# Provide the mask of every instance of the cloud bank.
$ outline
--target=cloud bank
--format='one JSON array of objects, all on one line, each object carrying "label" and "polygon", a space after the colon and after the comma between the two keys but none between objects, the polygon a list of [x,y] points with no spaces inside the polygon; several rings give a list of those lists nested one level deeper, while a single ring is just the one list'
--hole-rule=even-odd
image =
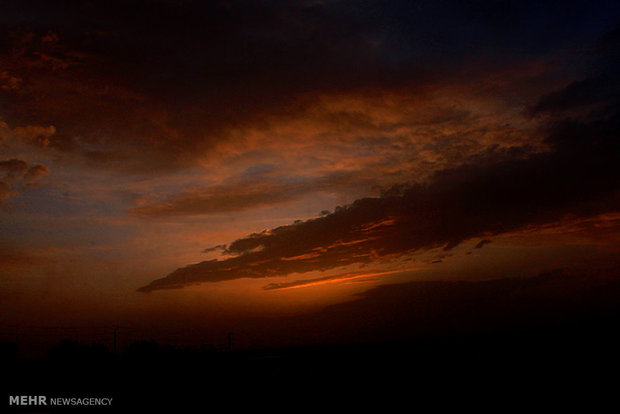
[{"label": "cloud bank", "polygon": [[620,188],[620,155],[618,137],[620,133],[620,113],[613,112],[605,116],[581,121],[566,119],[553,123],[546,141],[552,150],[522,159],[512,159],[493,162],[492,158],[483,162],[438,172],[429,183],[396,187],[381,197],[360,199],[325,216],[277,228],[234,241],[226,247],[226,252],[236,256],[225,260],[203,262],[178,269],[165,277],[139,289],[145,292],[203,282],[215,282],[247,277],[258,278],[286,275],[290,273],[330,269],[355,263],[366,263],[393,258],[423,250],[441,247],[448,250],[471,238],[488,236],[516,230],[528,226],[540,226],[567,217],[586,217],[616,210],[620,207],[618,195]]}]

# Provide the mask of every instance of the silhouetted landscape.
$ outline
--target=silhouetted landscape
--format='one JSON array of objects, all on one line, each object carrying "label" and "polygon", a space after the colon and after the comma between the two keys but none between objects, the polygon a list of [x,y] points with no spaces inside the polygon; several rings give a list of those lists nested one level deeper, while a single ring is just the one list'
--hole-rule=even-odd
[{"label": "silhouetted landscape", "polygon": [[[610,380],[620,369],[620,277],[614,269],[607,269],[588,276],[574,272],[558,271],[530,278],[501,279],[481,282],[420,282],[383,286],[370,291],[359,300],[329,307],[318,313],[280,322],[311,330],[316,323],[326,330],[325,342],[311,346],[241,350],[225,347],[180,348],[146,339],[131,343],[114,353],[108,346],[65,340],[52,347],[45,358],[19,358],[16,344],[2,344],[4,377],[11,380],[5,394],[105,396],[114,398],[114,408],[143,410],[152,407],[187,407],[207,401],[235,408],[286,408],[288,404],[321,405],[335,395],[342,404],[347,394],[361,396],[366,403],[415,401],[454,408],[460,399],[489,401],[493,398],[521,398],[514,405],[527,404],[537,395],[549,396],[577,392],[582,395],[596,388],[599,393],[614,392]],[[330,328],[339,331],[342,336],[330,335]],[[365,404],[356,399],[351,405]]]}]

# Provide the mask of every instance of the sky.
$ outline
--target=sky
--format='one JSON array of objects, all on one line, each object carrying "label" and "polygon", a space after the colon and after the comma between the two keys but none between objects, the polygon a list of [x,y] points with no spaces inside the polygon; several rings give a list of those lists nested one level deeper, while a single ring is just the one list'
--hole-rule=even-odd
[{"label": "sky", "polygon": [[620,3],[616,1],[214,1],[168,0],[25,1],[0,3],[0,321],[4,336],[25,341],[119,325],[135,335],[188,343],[216,342],[231,330],[249,346],[328,340],[326,325],[318,323],[308,330],[290,328],[336,307],[350,306],[341,324],[358,323],[378,293],[389,304],[420,300],[414,283],[486,282],[497,279],[535,277],[550,270],[614,276],[619,266],[620,188]]}]

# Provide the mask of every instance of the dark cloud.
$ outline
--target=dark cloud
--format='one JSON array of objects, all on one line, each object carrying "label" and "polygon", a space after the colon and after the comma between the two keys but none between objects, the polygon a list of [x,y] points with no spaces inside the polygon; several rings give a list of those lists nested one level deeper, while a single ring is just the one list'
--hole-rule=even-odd
[{"label": "dark cloud", "polygon": [[620,151],[618,137],[620,133],[620,112],[610,116],[585,122],[567,120],[554,124],[547,139],[551,151],[522,159],[478,163],[440,171],[430,183],[395,188],[382,197],[361,199],[348,206],[337,208],[332,214],[239,239],[229,245],[226,252],[237,256],[226,260],[205,262],[181,268],[141,289],[147,291],[201,282],[212,282],[247,277],[257,278],[328,269],[355,263],[366,263],[438,247],[448,250],[466,240],[554,222],[566,216],[585,217],[620,209]]},{"label": "dark cloud", "polygon": [[283,331],[299,326],[306,330],[299,335],[311,333],[317,335],[327,343],[342,341],[362,342],[366,341],[415,339],[487,332],[500,332],[562,324],[604,315],[617,314],[620,295],[620,281],[617,267],[610,266],[602,268],[577,268],[561,269],[525,278],[500,278],[492,280],[475,282],[459,281],[419,281],[378,286],[360,294],[356,300],[330,306],[316,313],[275,321]]},{"label": "dark cloud", "polygon": [[7,91],[16,91],[20,89],[22,81],[22,79],[12,76],[6,71],[0,73],[0,89]]},{"label": "dark cloud", "polygon": [[482,240],[478,243],[477,243],[475,247],[476,249],[480,249],[487,244],[491,243],[491,240],[489,239],[485,239],[483,240]]},{"label": "dark cloud", "polygon": [[28,169],[28,170],[24,175],[24,179],[27,181],[35,181],[43,177],[49,175],[50,171],[47,167],[41,164],[38,164]]},{"label": "dark cloud", "polygon": [[55,1],[29,0],[3,3],[0,9],[3,24],[0,36],[2,116],[10,126],[53,125],[56,132],[41,143],[54,150],[74,154],[96,165],[141,172],[166,171],[194,165],[223,141],[235,140],[232,131],[249,126],[260,127],[268,116],[287,116],[302,111],[323,95],[379,90],[415,91],[456,73],[469,63],[491,57],[495,66],[510,65],[524,56],[535,57],[560,50],[604,31],[618,14],[613,2],[602,2],[595,8],[588,2],[484,2],[375,1],[283,2],[265,1],[249,2],[227,1],[199,2]]},{"label": "dark cloud", "polygon": [[[344,10],[329,10],[292,3],[278,6],[273,3],[200,2],[178,3],[157,1],[146,4],[125,1],[68,3],[30,1],[17,6],[3,5],[3,18],[9,23],[3,33],[3,74],[24,80],[19,94],[8,91],[2,111],[11,125],[52,123],[58,131],[48,144],[51,148],[85,157],[101,154],[91,159],[101,165],[110,165],[129,170],[184,168],[228,136],[227,129],[260,123],[265,112],[291,111],[298,95],[311,91],[379,82],[375,74],[381,64],[360,45],[369,18],[353,18]],[[351,59],[359,62],[360,74],[349,74]]]},{"label": "dark cloud", "polygon": [[222,250],[222,251],[226,249],[226,245],[217,245],[212,247],[204,249],[202,252],[203,253],[208,253],[220,250]]},{"label": "dark cloud", "polygon": [[24,174],[23,173],[27,170],[28,166],[26,162],[22,160],[13,158],[8,160],[0,161],[0,170],[11,176]]},{"label": "dark cloud", "polygon": [[598,111],[617,111],[620,104],[620,56],[620,26],[616,26],[616,28],[599,39],[590,54],[592,60],[587,71],[588,77],[571,83],[565,88],[542,97],[531,109],[532,115],[554,115],[578,117]]},{"label": "dark cloud", "polygon": [[41,185],[40,179],[50,173],[49,169],[45,166],[40,164],[30,167],[26,161],[14,158],[8,160],[0,161],[0,173],[4,173],[3,179],[0,183],[0,203],[1,203],[18,194],[15,188],[15,183],[21,181],[26,183],[21,186],[22,190],[33,188]]},{"label": "dark cloud", "polygon": [[620,91],[620,77],[616,75],[605,75],[571,83],[567,88],[544,97],[531,109],[534,114],[554,112],[561,112],[573,109],[578,109],[603,102],[608,103],[611,101],[620,102],[620,96],[617,91]]},{"label": "dark cloud", "polygon": [[46,166],[40,164],[30,167],[26,161],[14,158],[0,162],[0,172],[5,172],[5,179],[20,179],[22,178],[27,181],[35,181],[49,174],[50,172]]}]

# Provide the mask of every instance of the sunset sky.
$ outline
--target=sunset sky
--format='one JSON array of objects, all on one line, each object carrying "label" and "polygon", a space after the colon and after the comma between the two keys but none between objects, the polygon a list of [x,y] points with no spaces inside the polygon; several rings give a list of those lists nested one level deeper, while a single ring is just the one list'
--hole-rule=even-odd
[{"label": "sunset sky", "polygon": [[[346,302],[363,302],[394,285],[420,281],[471,281],[532,276],[558,269],[577,271],[618,268],[620,260],[620,3],[616,1],[220,1],[163,0],[51,1],[1,1],[0,6],[0,320],[4,336],[66,334],[66,329],[91,329],[120,325],[136,335],[186,343],[216,342],[232,330],[245,347],[323,340],[322,328],[290,330],[297,319]],[[393,301],[411,300],[399,293]],[[354,306],[347,318],[357,319]]]}]

